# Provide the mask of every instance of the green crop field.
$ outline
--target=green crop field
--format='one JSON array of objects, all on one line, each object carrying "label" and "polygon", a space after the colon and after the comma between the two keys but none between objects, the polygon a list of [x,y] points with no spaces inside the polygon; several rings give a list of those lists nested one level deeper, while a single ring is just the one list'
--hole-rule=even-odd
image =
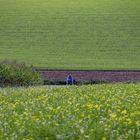
[{"label": "green crop field", "polygon": [[7,59],[25,62],[33,64],[37,67],[43,67],[53,69],[140,69],[140,0],[0,0],[0,60]]},{"label": "green crop field", "polygon": [[85,86],[53,87],[40,87],[20,88],[16,89],[12,88],[0,89],[0,139],[3,140],[35,140],[33,139],[40,140],[99,140],[140,140],[140,84],[120,84],[116,85],[106,84],[105,85]]}]

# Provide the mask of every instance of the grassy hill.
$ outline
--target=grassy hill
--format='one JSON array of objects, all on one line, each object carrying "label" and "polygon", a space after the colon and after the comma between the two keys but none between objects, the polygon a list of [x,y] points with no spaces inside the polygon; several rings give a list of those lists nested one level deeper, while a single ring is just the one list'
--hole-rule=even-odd
[{"label": "grassy hill", "polygon": [[138,0],[13,0],[0,0],[0,59],[15,59],[19,61],[23,61],[28,63],[32,63],[38,67],[42,67],[60,69],[140,69],[140,1]]}]

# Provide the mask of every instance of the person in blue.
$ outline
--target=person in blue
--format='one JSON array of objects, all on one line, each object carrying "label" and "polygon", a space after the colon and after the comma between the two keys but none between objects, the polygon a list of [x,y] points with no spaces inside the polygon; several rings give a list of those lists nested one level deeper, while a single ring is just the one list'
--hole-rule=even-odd
[{"label": "person in blue", "polygon": [[67,77],[66,82],[67,85],[71,85],[75,84],[75,81],[71,74],[70,73]]}]

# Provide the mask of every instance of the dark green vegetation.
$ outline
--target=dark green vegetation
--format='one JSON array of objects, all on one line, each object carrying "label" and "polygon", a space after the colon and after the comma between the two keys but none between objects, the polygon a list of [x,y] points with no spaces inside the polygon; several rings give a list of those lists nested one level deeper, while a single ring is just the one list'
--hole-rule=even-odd
[{"label": "dark green vegetation", "polygon": [[[96,80],[85,80],[77,81],[73,84],[76,85],[88,85],[99,84],[103,84],[107,83],[105,84],[110,83],[108,81],[98,80],[94,79]],[[66,81],[64,80],[44,80],[44,85],[66,85]],[[129,82],[132,83],[134,82]]]},{"label": "dark green vegetation", "polygon": [[38,85],[42,84],[42,82],[40,74],[37,72],[35,70],[32,66],[27,66],[24,64],[19,64],[15,62],[11,62],[7,61],[5,62],[0,62],[0,87],[11,86],[25,86]]},{"label": "dark green vegetation", "polygon": [[139,109],[140,105],[140,84],[131,84],[111,85],[106,85],[85,86],[75,87],[77,86],[64,87],[58,86],[60,87],[44,87],[11,89],[12,88],[4,89],[0,89],[0,131],[0,139],[4,140],[7,139],[22,140],[20,139],[52,140],[91,140],[140,140],[140,113]]},{"label": "dark green vegetation", "polygon": [[42,67],[60,69],[140,69],[140,24],[140,0],[0,0],[0,59],[15,59],[19,61],[23,61],[28,63],[32,63],[38,67]]}]

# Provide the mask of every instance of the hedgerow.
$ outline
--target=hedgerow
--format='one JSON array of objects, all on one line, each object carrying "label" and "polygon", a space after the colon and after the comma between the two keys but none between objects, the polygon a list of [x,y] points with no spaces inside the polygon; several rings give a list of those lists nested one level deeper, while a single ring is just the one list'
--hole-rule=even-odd
[{"label": "hedgerow", "polygon": [[30,66],[23,63],[19,63],[12,61],[13,62],[9,61],[4,61],[0,62],[0,87],[11,86],[28,86],[41,84],[42,82],[40,74],[37,72],[33,66]]}]

